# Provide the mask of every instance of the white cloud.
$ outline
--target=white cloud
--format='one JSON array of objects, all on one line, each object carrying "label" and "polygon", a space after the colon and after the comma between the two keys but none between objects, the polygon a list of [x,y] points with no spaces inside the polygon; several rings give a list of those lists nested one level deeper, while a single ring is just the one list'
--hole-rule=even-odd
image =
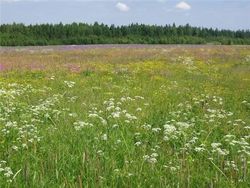
[{"label": "white cloud", "polygon": [[123,3],[119,2],[116,4],[116,8],[123,12],[126,12],[130,10],[130,7],[127,5]]},{"label": "white cloud", "polygon": [[175,5],[177,6],[174,6],[178,9],[185,10],[190,10],[191,8],[191,6],[187,3],[183,1],[181,2]]}]

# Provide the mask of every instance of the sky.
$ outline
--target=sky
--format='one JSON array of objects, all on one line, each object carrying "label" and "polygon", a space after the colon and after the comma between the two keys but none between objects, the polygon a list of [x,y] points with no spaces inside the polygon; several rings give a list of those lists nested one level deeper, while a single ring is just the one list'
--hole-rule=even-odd
[{"label": "sky", "polygon": [[14,22],[27,24],[54,23],[70,23],[75,22],[94,23],[95,21],[106,24],[125,25],[136,23],[163,25],[175,23],[177,25],[184,25],[188,23],[193,26],[208,27],[223,29],[230,29],[234,30],[243,29],[250,29],[250,0],[168,0],[0,0],[0,22],[1,24]]}]

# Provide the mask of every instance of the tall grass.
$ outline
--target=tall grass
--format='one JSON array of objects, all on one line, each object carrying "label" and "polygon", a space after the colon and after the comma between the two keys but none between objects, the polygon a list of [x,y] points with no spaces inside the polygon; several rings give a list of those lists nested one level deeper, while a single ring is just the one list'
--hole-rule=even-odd
[{"label": "tall grass", "polygon": [[131,49],[96,49],[64,51],[6,51],[1,53],[0,95],[0,187],[190,187],[250,187],[250,74],[249,47],[211,47],[166,47]]}]

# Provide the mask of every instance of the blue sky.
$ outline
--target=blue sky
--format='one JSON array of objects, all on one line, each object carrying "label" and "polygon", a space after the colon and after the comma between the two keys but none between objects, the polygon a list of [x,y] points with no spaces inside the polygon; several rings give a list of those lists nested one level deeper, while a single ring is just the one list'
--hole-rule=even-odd
[{"label": "blue sky", "polygon": [[61,22],[65,23],[78,22],[92,23],[96,21],[108,24],[123,25],[138,22],[136,23],[155,24],[160,25],[171,24],[174,22],[178,25],[183,25],[187,23],[193,26],[197,26],[210,27],[222,29],[231,29],[235,30],[240,29],[250,29],[250,0],[167,0],[0,0],[0,18],[1,24],[14,22],[27,24],[44,23],[57,23]]}]

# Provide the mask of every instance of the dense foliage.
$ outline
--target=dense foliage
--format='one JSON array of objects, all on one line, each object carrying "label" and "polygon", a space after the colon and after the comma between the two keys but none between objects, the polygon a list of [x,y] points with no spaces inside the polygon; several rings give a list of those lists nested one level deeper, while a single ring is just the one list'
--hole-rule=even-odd
[{"label": "dense foliage", "polygon": [[32,45],[50,45],[73,44],[112,44],[116,43],[121,44],[132,44],[136,43],[145,44],[205,44],[209,43],[218,44],[250,44],[250,30],[240,30],[236,31],[212,29],[196,27],[192,27],[188,24],[184,26],[168,25],[162,26],[138,24],[133,24],[126,26],[119,26],[99,24],[97,22],[93,24],[78,23],[66,24],[47,24],[33,25],[15,24],[17,23],[9,24],[2,24],[0,27],[0,46],[14,46],[21,45],[19,46]]}]

